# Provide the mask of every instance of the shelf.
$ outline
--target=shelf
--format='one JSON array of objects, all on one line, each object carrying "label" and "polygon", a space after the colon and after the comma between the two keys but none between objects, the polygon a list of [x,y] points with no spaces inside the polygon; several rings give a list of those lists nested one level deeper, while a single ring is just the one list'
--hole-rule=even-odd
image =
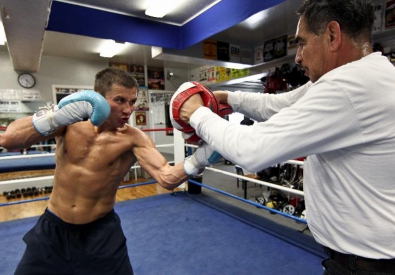
[{"label": "shelf", "polygon": [[284,64],[286,63],[291,64],[289,63],[294,64],[295,56],[296,55],[290,55],[280,58],[264,63],[257,64],[252,66],[249,70],[250,70],[250,75],[248,76],[232,79],[226,81],[220,82],[215,83],[207,85],[209,88],[213,88],[241,83],[246,81],[250,81],[257,80],[268,75],[270,70],[270,73],[274,71],[276,67],[280,67]]}]

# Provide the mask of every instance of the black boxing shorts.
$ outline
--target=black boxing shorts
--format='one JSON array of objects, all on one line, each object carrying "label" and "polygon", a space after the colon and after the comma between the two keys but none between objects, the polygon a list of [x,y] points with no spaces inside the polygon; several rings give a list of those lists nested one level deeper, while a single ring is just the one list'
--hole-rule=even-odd
[{"label": "black boxing shorts", "polygon": [[90,223],[80,225],[70,224],[63,221],[47,209],[36,224],[23,238],[27,246],[23,256],[16,270],[15,274],[58,274],[115,274],[133,274],[132,266],[130,262],[126,245],[126,239],[123,233],[119,217],[113,210],[104,217]]}]

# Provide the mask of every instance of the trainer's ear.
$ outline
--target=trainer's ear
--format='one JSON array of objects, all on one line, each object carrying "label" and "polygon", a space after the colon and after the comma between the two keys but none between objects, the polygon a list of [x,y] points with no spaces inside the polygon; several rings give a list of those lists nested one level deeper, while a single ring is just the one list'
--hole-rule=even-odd
[{"label": "trainer's ear", "polygon": [[342,35],[341,28],[338,22],[336,21],[332,21],[328,23],[326,31],[327,35],[329,39],[329,46],[331,51],[337,51],[339,48],[342,42]]}]

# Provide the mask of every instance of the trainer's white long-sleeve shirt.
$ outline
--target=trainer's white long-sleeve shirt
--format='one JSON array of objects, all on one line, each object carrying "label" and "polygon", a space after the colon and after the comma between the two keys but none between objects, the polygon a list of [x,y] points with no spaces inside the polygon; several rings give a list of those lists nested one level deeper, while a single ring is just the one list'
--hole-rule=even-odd
[{"label": "trainer's white long-sleeve shirt", "polygon": [[241,125],[232,124],[214,114],[207,108],[201,107],[191,117],[190,122],[199,136],[227,159],[252,171],[258,171],[271,165],[299,157],[308,156],[304,168],[304,190],[309,228],[317,242],[340,252],[358,255],[369,258],[395,258],[395,67],[380,53],[372,53],[358,61],[350,63],[330,71],[314,83],[309,82],[304,86],[288,93],[274,95],[236,92],[228,94],[228,102],[236,112],[240,112],[260,122],[248,127]]}]

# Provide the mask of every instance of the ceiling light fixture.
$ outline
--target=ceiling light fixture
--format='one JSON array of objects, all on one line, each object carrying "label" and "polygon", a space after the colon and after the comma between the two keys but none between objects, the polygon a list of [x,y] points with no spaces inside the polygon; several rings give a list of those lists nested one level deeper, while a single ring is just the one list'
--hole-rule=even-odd
[{"label": "ceiling light fixture", "polygon": [[0,45],[5,45],[5,42],[7,42],[6,37],[6,36],[3,24],[1,20],[0,21]]},{"label": "ceiling light fixture", "polygon": [[178,5],[180,1],[178,0],[151,0],[148,8],[145,12],[146,15],[149,16],[157,18],[162,18],[168,13],[172,10]]},{"label": "ceiling light fixture", "polygon": [[113,40],[107,40],[105,44],[100,53],[100,55],[101,57],[110,58],[117,54],[124,48],[125,44],[124,42],[117,42]]}]

